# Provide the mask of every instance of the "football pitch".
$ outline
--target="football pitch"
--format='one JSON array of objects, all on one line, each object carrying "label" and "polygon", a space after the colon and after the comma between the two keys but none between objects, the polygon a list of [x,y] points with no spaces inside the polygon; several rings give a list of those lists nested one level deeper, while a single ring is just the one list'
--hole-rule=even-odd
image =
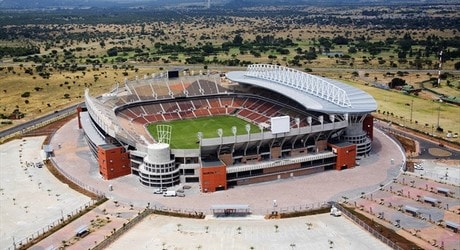
[{"label": "football pitch", "polygon": [[232,129],[234,125],[237,129],[237,135],[247,134],[246,129],[246,124],[250,124],[251,128],[250,133],[259,133],[260,129],[256,126],[234,116],[216,116],[212,117],[202,117],[194,119],[178,120],[149,124],[147,128],[149,132],[155,139],[158,138],[157,129],[157,125],[168,125],[172,126],[170,147],[173,149],[194,149],[199,147],[197,132],[203,132],[203,138],[214,138],[219,137],[217,130],[221,128],[224,136],[233,136]]}]

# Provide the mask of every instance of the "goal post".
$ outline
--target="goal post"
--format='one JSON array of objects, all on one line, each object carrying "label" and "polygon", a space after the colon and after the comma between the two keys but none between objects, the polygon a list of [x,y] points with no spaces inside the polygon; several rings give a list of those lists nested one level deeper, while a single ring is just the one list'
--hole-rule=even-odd
[{"label": "goal post", "polygon": [[158,125],[156,126],[157,132],[157,140],[159,143],[163,143],[170,144],[172,130],[172,126],[171,125],[167,125],[163,124],[162,125]]}]

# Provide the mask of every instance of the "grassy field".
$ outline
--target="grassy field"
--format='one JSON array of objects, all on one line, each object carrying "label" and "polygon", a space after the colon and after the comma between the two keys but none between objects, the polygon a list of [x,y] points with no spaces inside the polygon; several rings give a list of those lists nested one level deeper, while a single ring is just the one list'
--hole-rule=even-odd
[{"label": "grassy field", "polygon": [[[385,90],[373,87],[360,83],[356,80],[344,80],[349,84],[365,91],[374,97],[378,104],[377,111],[373,114],[379,118],[389,120],[395,123],[403,126],[412,128],[439,136],[444,138],[448,130],[458,134],[460,130],[460,108],[454,104],[443,103],[433,100],[430,101],[422,96],[407,95],[395,90]],[[439,126],[444,129],[444,133],[437,132],[436,129],[438,125],[438,114],[439,116]],[[450,92],[457,93],[458,90],[452,88]],[[453,140],[458,142],[458,138]],[[447,89],[449,87],[443,87]]]},{"label": "grassy field", "polygon": [[[199,147],[198,143],[197,132],[203,132],[203,138],[214,138],[218,137],[217,131],[220,127],[223,131],[223,136],[232,136],[232,126],[237,126],[237,135],[247,134],[245,127],[249,123],[239,118],[232,116],[216,116],[214,117],[204,117],[188,120],[179,120],[160,123],[156,123],[148,125],[148,130],[153,137],[157,139],[157,125],[164,124],[172,126],[171,139],[171,148],[191,149]],[[257,133],[261,130],[256,126],[251,124],[251,133]]]},{"label": "grassy field", "polygon": [[[5,69],[0,72],[0,114],[9,115],[16,109],[25,114],[25,118],[19,121],[14,121],[15,124],[30,120],[51,112],[58,110],[76,103],[84,101],[84,92],[85,88],[89,88],[91,96],[96,96],[107,92],[115,86],[117,82],[123,83],[125,78],[133,79],[136,75],[142,78],[144,74],[149,74],[156,73],[159,69],[152,67],[147,69],[141,68],[136,72],[132,70],[113,69],[112,67],[107,67],[95,70],[89,67],[85,72],[53,71],[48,80],[41,77],[36,73],[32,75],[23,73],[28,66],[14,66],[10,73]],[[1,124],[0,129],[8,127],[7,125]],[[30,94],[25,96],[26,91]],[[124,77],[123,73],[128,74]]]},{"label": "grassy field", "polygon": [[[438,75],[433,70],[437,69],[438,55],[435,51],[422,59],[431,62],[423,65],[424,71],[411,71],[417,67],[411,64],[417,57],[417,51],[424,51],[424,45],[412,44],[413,55],[407,57],[407,63],[398,62],[398,40],[405,34],[410,34],[413,40],[426,40],[429,35],[445,39],[456,38],[456,29],[434,29],[430,26],[423,30],[402,28],[380,29],[370,29],[364,26],[349,24],[340,25],[323,23],[303,22],[308,15],[348,17],[357,21],[368,19],[361,13],[368,8],[325,8],[307,7],[299,10],[306,15],[273,16],[269,18],[260,18],[256,16],[232,15],[219,18],[197,16],[185,22],[180,19],[161,22],[146,22],[122,24],[103,23],[97,24],[68,24],[53,26],[56,39],[46,40],[39,39],[23,41],[25,39],[0,40],[0,46],[24,46],[31,44],[39,47],[41,53],[35,57],[52,59],[44,69],[52,75],[47,79],[40,77],[35,67],[40,64],[30,60],[18,61],[11,57],[0,58],[0,114],[9,115],[16,109],[26,115],[22,120],[14,120],[0,119],[0,131],[13,126],[82,101],[85,88],[89,88],[91,95],[95,96],[107,92],[118,82],[123,83],[125,78],[132,80],[145,74],[155,73],[178,66],[190,68],[197,73],[207,67],[213,71],[231,71],[240,69],[228,68],[222,64],[187,64],[186,60],[191,54],[179,51],[165,54],[154,45],[158,43],[173,44],[181,44],[186,47],[210,44],[217,49],[222,43],[232,41],[236,34],[242,35],[245,43],[253,41],[259,36],[273,35],[277,37],[290,39],[297,45],[285,47],[290,51],[287,55],[278,53],[275,49],[260,50],[260,57],[252,56],[247,49],[243,50],[232,46],[228,52],[211,53],[204,58],[211,61],[214,57],[220,61],[235,59],[257,63],[273,63],[300,69],[313,69],[312,73],[347,82],[363,89],[375,97],[379,106],[376,115],[381,116],[384,110],[388,119],[396,123],[430,132],[437,123],[437,117],[439,112],[439,125],[446,131],[460,132],[459,107],[432,101],[439,97],[425,90],[417,97],[404,95],[395,91],[388,91],[369,87],[364,84],[375,82],[387,83],[394,77],[386,76],[385,72],[409,71],[407,75],[401,77],[416,88],[420,88],[420,83]],[[339,58],[318,53],[315,60],[300,60],[298,67],[289,62],[297,56],[297,49],[304,51],[321,49],[319,38],[333,38],[338,36],[347,37],[352,42],[346,45],[332,44],[331,51],[344,53],[351,58]],[[445,60],[442,69],[451,75],[442,82],[442,87],[433,90],[445,95],[460,96],[460,75],[454,70],[454,64],[457,60]],[[359,49],[354,54],[348,53],[349,47],[357,47],[358,40],[364,37],[369,42],[396,40],[385,45],[386,49],[373,57],[366,49]],[[155,61],[146,61],[136,55],[140,51],[132,50],[120,52],[115,56],[109,56],[107,50],[114,47],[125,47],[136,48],[151,57],[160,58]],[[429,16],[457,17],[457,12],[420,9],[416,7],[406,7],[415,13],[419,11]],[[374,8],[382,13],[391,13],[392,18],[413,17],[406,11],[396,11],[389,7],[382,6]],[[55,63],[60,64],[67,63],[87,66],[86,70],[73,72],[52,67]],[[90,34],[96,30],[100,33],[93,39],[75,39]],[[93,69],[88,59],[101,61],[101,65]],[[11,30],[20,30],[28,26],[13,26]],[[353,71],[360,72],[360,77],[350,77]],[[273,10],[272,7],[260,7],[258,11]],[[47,29],[39,29],[35,32],[47,32]],[[124,69],[119,68],[128,65],[134,66]],[[158,31],[162,31],[161,35],[154,35]],[[32,75],[26,72],[32,68]],[[411,109],[413,118],[411,123],[410,118]],[[117,62],[117,58],[126,60]],[[69,36],[61,36],[64,32]],[[66,57],[70,53],[73,57]],[[366,73],[367,77],[362,77]]]}]

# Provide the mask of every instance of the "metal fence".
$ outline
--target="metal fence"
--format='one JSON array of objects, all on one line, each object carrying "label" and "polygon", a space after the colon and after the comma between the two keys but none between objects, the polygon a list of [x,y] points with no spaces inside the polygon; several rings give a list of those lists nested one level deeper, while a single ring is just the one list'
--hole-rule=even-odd
[{"label": "metal fence", "polygon": [[326,207],[330,207],[330,205],[325,201],[321,202],[319,202],[306,204],[302,204],[293,206],[280,206],[279,204],[275,204],[270,208],[259,208],[253,209],[250,211],[254,214],[259,214],[264,215],[270,214],[273,212],[284,213],[289,214],[287,213],[302,212],[306,212],[319,209]]},{"label": "metal fence", "polygon": [[150,209],[146,209],[134,218],[117,230],[114,231],[110,236],[106,238],[94,247],[92,250],[100,250],[104,249],[114,242],[115,241],[126,232],[129,230],[141,221],[146,217],[154,212],[154,210]]},{"label": "metal fence", "polygon": [[24,238],[20,240],[15,240],[13,237],[13,242],[12,246],[11,246],[6,249],[20,249],[31,242],[47,233],[54,228],[58,226],[66,223],[73,218],[78,215],[82,213],[87,208],[92,206],[98,202],[100,201],[98,200],[90,200],[90,201],[76,209],[65,215],[63,213],[61,218],[57,219],[49,224],[43,227],[35,232]]},{"label": "metal fence", "polygon": [[[115,241],[126,232],[140,222],[146,217],[156,211],[160,211],[176,213],[184,214],[197,215],[201,213],[206,214],[206,212],[198,209],[194,209],[174,208],[162,206],[161,207],[155,206],[153,208],[149,208],[144,210],[137,216],[124,225],[120,228],[114,231],[110,236],[106,238],[91,250],[99,250],[103,249],[107,247]],[[326,202],[320,202],[303,205],[279,208],[274,206],[273,210],[267,209],[258,209],[250,211],[253,213],[257,211],[268,214],[274,211],[282,213],[301,212],[306,212],[316,210],[321,208],[330,207],[330,203]]]},{"label": "metal fence", "polygon": [[[325,201],[319,202],[300,205],[280,207],[281,206],[276,205],[270,208],[250,208],[250,213],[256,215],[267,215],[273,212],[283,213],[306,212],[326,207],[330,207],[329,203]],[[167,212],[196,215],[200,214],[207,215],[213,214],[212,213],[211,209],[207,210],[200,209],[196,208],[180,208],[170,207],[159,205],[152,205],[152,209]]]},{"label": "metal fence", "polygon": [[364,222],[356,216],[351,213],[347,210],[345,209],[339,204],[335,202],[331,202],[335,207],[341,211],[343,215],[347,216],[348,218],[356,223],[375,237],[393,249],[400,250],[404,249],[402,248],[392,241],[387,238],[371,227]]}]

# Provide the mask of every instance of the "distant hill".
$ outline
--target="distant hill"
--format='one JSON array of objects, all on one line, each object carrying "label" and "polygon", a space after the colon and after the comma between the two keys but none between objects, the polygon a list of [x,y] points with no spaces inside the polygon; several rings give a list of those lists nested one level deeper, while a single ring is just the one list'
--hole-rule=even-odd
[{"label": "distant hill", "polygon": [[363,5],[361,6],[370,5],[393,5],[416,4],[458,4],[457,0],[398,0],[339,0],[230,0],[226,6],[229,7],[249,7],[253,6],[274,5],[301,5],[305,4],[312,5],[339,5]]},{"label": "distant hill", "polygon": [[77,0],[79,1],[71,0],[4,0],[0,2],[0,8],[5,9],[43,9],[60,8],[97,7],[103,7],[109,4],[114,4],[115,2],[108,0],[107,1],[103,0]]},{"label": "distant hill", "polygon": [[[107,8],[114,7],[127,8],[147,6],[152,7],[175,7],[173,6],[200,5],[205,6],[205,0],[76,0],[0,0],[0,10],[11,9],[52,9],[75,8]],[[373,1],[365,0],[211,0],[212,6],[224,6],[227,8],[236,8],[256,6],[265,6],[269,5],[273,6],[282,5],[355,5],[386,5],[409,4],[441,4],[458,3],[458,0],[371,0]]]}]

